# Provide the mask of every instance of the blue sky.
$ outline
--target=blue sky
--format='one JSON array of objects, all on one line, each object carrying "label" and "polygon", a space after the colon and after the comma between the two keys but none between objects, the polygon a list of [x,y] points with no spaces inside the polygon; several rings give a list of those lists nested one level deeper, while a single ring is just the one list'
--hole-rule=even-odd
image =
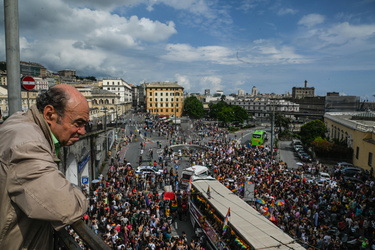
[{"label": "blue sky", "polygon": [[[252,86],[257,86],[260,93],[273,93],[284,94],[290,92],[293,87],[302,87],[307,79],[309,87],[314,87],[317,95],[324,96],[328,92],[338,92],[342,95],[358,95],[364,100],[375,101],[375,87],[375,0],[317,0],[311,1],[289,0],[111,0],[104,1],[100,0],[37,0],[31,1],[19,0],[21,60],[37,62],[42,64],[50,70],[75,69],[78,76],[116,77],[137,85],[144,82],[165,81],[177,81],[188,92],[203,93],[204,89],[210,89],[212,93],[222,89],[225,94],[237,93],[241,89],[250,94]],[[5,60],[4,23],[0,27],[0,60]],[[0,12],[2,23],[5,17]],[[0,4],[3,10],[3,0]]]}]

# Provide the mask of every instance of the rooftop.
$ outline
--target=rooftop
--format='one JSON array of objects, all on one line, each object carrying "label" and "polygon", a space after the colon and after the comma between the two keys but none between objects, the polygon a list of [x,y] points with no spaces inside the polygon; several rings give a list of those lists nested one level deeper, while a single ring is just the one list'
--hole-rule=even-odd
[{"label": "rooftop", "polygon": [[325,112],[324,117],[351,128],[365,132],[374,132],[375,134],[375,112],[368,110],[367,111],[353,112]]},{"label": "rooftop", "polygon": [[147,89],[148,88],[184,88],[178,84],[176,83],[178,82],[152,82],[150,83],[145,83]]}]

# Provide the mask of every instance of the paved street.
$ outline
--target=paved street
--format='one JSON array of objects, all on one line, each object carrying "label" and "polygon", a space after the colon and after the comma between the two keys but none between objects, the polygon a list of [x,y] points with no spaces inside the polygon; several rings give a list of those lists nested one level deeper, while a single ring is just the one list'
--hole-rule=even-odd
[{"label": "paved street", "polygon": [[[151,164],[155,161],[158,162],[158,157],[166,145],[171,146],[170,142],[165,136],[161,136],[157,133],[150,134],[144,130],[145,118],[134,114],[130,114],[126,116],[126,124],[122,124],[118,130],[117,139],[119,143],[122,143],[124,136],[135,134],[136,136],[133,141],[122,147],[119,153],[121,159],[124,158],[135,168],[141,165],[147,165]],[[290,143],[291,142],[280,142],[279,159],[285,161],[289,167],[293,168],[297,167],[296,163],[298,160],[295,156]],[[189,219],[181,221],[176,219],[173,225],[175,235],[180,235],[185,232],[189,241],[190,241],[194,234],[194,231]],[[227,138],[236,139],[239,143],[248,144],[250,141],[252,133],[255,129],[248,129],[229,134]],[[180,133],[187,137],[189,142],[196,136],[193,131],[190,123],[183,123],[180,128]],[[183,156],[177,171],[180,177],[183,169],[190,166],[189,159]],[[142,159],[143,157],[141,164],[139,161],[139,157],[141,154],[142,144],[147,146],[143,149]],[[259,127],[256,129],[266,129],[270,138],[270,128],[269,127]],[[168,171],[174,164],[166,160]],[[153,150],[153,156],[152,158],[148,156],[149,150]],[[271,140],[268,140],[265,146],[269,146]],[[116,152],[116,148],[112,148],[114,155]],[[207,137],[202,140],[205,141],[211,139]],[[161,193],[165,190],[159,189],[159,193]],[[104,169],[103,172],[104,173],[109,169]],[[157,145],[161,143],[161,148]],[[178,146],[172,146],[173,147],[178,148]],[[178,149],[173,150],[177,151]]]}]

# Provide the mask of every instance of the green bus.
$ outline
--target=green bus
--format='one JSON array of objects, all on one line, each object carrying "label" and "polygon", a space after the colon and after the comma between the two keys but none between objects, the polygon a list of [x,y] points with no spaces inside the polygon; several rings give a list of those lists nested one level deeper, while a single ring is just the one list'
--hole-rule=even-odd
[{"label": "green bus", "polygon": [[267,134],[265,130],[255,130],[252,135],[251,141],[251,145],[259,146],[263,146],[265,141],[267,140]]}]

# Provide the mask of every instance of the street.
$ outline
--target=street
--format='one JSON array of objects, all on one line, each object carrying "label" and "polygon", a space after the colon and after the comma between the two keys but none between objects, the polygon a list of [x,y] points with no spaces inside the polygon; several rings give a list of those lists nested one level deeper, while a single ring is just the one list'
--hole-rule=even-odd
[{"label": "street", "polygon": [[[134,114],[130,114],[125,118],[127,122],[119,131],[118,141],[121,142],[122,136],[134,134],[136,136],[133,141],[121,149],[120,153],[120,157],[125,159],[135,168],[142,165],[143,166],[152,164],[154,161],[159,162],[158,158],[165,146],[171,146],[176,153],[180,147],[181,148],[187,147],[190,145],[182,145],[180,146],[171,144],[172,138],[167,138],[159,133],[154,132],[154,133],[147,132],[143,129],[145,124],[145,117]],[[275,158],[286,162],[289,168],[298,168],[297,164],[298,160],[295,155],[290,141],[280,141],[279,144],[280,147]],[[177,218],[173,221],[174,235],[181,235],[184,231],[188,240],[191,241],[195,234],[190,219],[180,220]],[[246,145],[250,142],[252,133],[256,129],[254,128],[253,129],[243,130],[233,133],[228,133],[228,138],[236,140],[240,143]],[[188,123],[182,123],[180,129],[179,133],[191,140],[197,136],[192,129],[192,124]],[[178,169],[174,169],[180,177],[183,169],[191,166],[188,157],[182,157]],[[174,164],[168,161],[165,161],[168,170],[175,167]],[[270,139],[265,143],[265,147],[269,147]],[[201,141],[207,141],[211,139],[210,137],[206,137]],[[153,152],[152,157],[148,156],[151,149]],[[257,129],[263,129],[267,130],[267,127],[258,127]],[[139,162],[141,153],[142,153],[142,162]],[[161,193],[165,190],[159,189],[159,193]],[[268,129],[269,136],[270,138],[270,130]]]}]

